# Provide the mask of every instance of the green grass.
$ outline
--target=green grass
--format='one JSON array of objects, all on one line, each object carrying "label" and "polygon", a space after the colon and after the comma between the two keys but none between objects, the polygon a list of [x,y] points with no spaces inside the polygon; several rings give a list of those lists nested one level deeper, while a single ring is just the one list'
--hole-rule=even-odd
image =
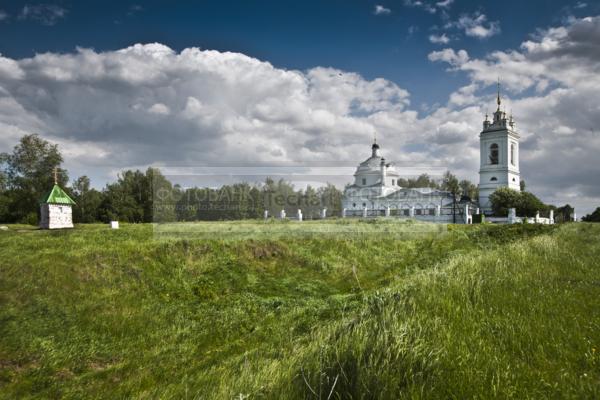
[{"label": "green grass", "polygon": [[349,222],[343,221],[301,223],[210,223],[175,226],[127,225],[116,231],[101,225],[86,225],[70,231],[35,231],[19,225],[0,232],[0,398],[166,398],[170,399],[417,398],[600,398],[600,226],[580,223],[557,227],[533,225],[493,226],[449,226],[447,230],[430,229],[405,222]]}]

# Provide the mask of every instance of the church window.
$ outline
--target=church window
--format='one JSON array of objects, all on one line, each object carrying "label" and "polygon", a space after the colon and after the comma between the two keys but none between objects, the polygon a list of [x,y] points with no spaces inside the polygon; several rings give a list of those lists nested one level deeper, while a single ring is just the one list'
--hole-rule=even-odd
[{"label": "church window", "polygon": [[497,181],[497,178],[495,177],[493,177],[489,180],[492,181]]},{"label": "church window", "polygon": [[356,207],[356,203],[353,203],[352,207],[353,206],[354,209]]},{"label": "church window", "polygon": [[392,186],[396,185],[395,184],[395,179],[392,179]]},{"label": "church window", "polygon": [[362,185],[366,185],[366,178],[362,178]]},{"label": "church window", "polygon": [[362,206],[365,207],[366,207],[366,203],[362,203]]},{"label": "church window", "polygon": [[490,146],[490,156],[489,154],[490,160],[490,164],[492,164],[494,165],[499,163],[499,149],[498,144],[494,143]]},{"label": "church window", "polygon": [[516,165],[515,162],[515,144],[513,143],[511,143],[511,147],[510,154],[511,163],[513,166]]}]

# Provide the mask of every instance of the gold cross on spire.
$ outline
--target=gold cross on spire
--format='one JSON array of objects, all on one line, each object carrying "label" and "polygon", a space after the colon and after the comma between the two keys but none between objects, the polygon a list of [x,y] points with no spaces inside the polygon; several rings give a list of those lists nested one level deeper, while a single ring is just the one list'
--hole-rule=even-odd
[{"label": "gold cross on spire", "polygon": [[377,138],[377,134],[375,130],[373,133],[374,139],[374,144],[378,143],[376,142]]},{"label": "gold cross on spire", "polygon": [[56,167],[54,167],[54,184],[57,185],[58,183],[58,168]]}]

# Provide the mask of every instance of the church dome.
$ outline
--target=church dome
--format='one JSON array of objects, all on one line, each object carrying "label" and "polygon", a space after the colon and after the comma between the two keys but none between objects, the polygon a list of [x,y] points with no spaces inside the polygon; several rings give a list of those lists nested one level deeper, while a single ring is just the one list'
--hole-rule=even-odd
[{"label": "church dome", "polygon": [[381,172],[382,162],[385,166],[388,174],[391,173],[394,175],[398,175],[394,165],[390,163],[386,163],[384,157],[382,157],[379,151],[380,147],[375,141],[371,146],[372,150],[372,156],[360,163],[356,171],[355,175],[361,173],[378,173],[380,170]]},{"label": "church dome", "polygon": [[385,176],[398,177],[399,175],[394,165],[390,163],[386,162],[385,158],[381,156],[379,151],[380,147],[375,141],[372,146],[372,152],[371,156],[359,164],[354,175],[356,178],[356,184],[363,186],[368,186],[382,183],[381,175],[383,170],[385,170]]}]

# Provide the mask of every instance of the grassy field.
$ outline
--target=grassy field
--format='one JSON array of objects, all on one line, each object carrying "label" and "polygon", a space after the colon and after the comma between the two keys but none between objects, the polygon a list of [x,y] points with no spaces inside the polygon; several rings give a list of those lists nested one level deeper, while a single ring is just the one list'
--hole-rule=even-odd
[{"label": "grassy field", "polygon": [[314,399],[481,398],[600,398],[600,226],[582,223],[559,226],[451,226],[440,231],[404,222],[249,223],[244,229],[234,223],[208,223],[161,227],[162,236],[150,225],[126,225],[116,231],[100,225],[79,226],[72,231],[48,232],[15,225],[0,233],[0,398],[17,398]]}]

